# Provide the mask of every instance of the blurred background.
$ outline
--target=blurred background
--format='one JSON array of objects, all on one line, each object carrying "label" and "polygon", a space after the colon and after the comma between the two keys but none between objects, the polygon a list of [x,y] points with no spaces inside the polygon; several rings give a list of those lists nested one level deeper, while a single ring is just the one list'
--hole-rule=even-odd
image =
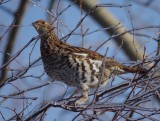
[{"label": "blurred background", "polygon": [[[108,48],[107,56],[115,58],[119,62],[129,65],[133,65],[142,63],[145,61],[150,63],[142,66],[149,68],[153,66],[155,70],[159,70],[159,43],[160,39],[159,35],[160,29],[160,0],[92,0],[38,0],[0,0],[0,81],[1,85],[0,92],[0,120],[29,120],[29,117],[42,108],[51,101],[58,102],[63,102],[68,101],[68,97],[73,93],[76,88],[70,87],[59,81],[53,81],[48,77],[44,71],[41,59],[40,58],[40,41],[33,38],[38,36],[38,34],[31,24],[40,19],[46,20],[56,26],[55,32],[60,39],[72,45],[80,47],[88,48],[104,55]],[[113,120],[118,121],[131,120],[143,120],[147,121],[151,120],[158,121],[160,116],[160,95],[158,96],[160,89],[159,83],[160,83],[158,76],[154,76],[153,71],[147,79],[147,83],[143,83],[132,87],[120,88],[118,89],[123,89],[117,94],[112,90],[101,97],[104,104],[118,104],[121,106],[126,104],[127,106],[120,109],[103,108],[103,110],[99,107],[87,110],[82,108],[77,111],[61,107],[61,106],[48,108],[34,117],[33,120],[56,121],[85,120],[95,120],[106,121]],[[129,83],[130,81],[138,78],[137,75],[130,74],[126,74],[118,77],[113,77],[107,86],[100,89],[100,93],[106,89],[110,89],[120,84]],[[91,102],[93,95],[92,90],[90,99],[87,103]],[[139,101],[139,104],[133,105],[133,99],[134,101]],[[139,99],[143,94],[145,100]],[[65,36],[71,33],[71,36]],[[125,103],[128,101],[132,102],[132,103]],[[81,114],[82,109],[85,111]],[[156,83],[152,81],[156,79]]]}]

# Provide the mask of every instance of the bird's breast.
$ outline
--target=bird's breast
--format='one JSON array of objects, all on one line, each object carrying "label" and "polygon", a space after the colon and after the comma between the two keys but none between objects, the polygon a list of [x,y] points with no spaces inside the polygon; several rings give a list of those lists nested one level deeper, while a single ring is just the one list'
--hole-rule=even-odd
[{"label": "bird's breast", "polygon": [[59,52],[55,49],[56,50],[48,51],[47,49],[43,49],[42,51],[41,49],[42,59],[45,71],[49,77],[50,77],[53,79],[64,82],[68,85],[79,87],[77,86],[81,86],[81,84],[86,84],[89,86],[94,86],[98,84],[99,80],[101,74],[100,74],[102,66],[102,61],[100,60],[94,60],[90,58],[88,58],[86,54],[82,54],[78,55],[77,54],[69,53],[66,54],[65,51],[61,51]]}]

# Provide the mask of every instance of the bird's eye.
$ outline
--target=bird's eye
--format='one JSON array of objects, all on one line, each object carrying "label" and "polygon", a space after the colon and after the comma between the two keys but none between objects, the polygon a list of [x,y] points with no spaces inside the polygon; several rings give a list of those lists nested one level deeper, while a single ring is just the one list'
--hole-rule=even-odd
[{"label": "bird's eye", "polygon": [[43,22],[42,20],[42,24],[45,24],[44,20]]}]

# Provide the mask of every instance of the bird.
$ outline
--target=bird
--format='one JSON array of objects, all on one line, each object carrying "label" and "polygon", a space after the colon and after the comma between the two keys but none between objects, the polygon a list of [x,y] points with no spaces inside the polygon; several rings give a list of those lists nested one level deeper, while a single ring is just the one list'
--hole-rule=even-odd
[{"label": "bird", "polygon": [[[117,61],[113,58],[107,57],[106,58],[102,55],[92,50],[80,47],[73,46],[62,41],[57,37],[54,31],[55,27],[54,27],[49,23],[44,20],[38,20],[32,23],[32,24],[35,29],[38,33],[41,40],[40,41],[40,46],[41,56],[43,64],[44,69],[48,76],[54,80],[57,80],[63,82],[69,86],[71,86],[75,87],[82,92],[82,96],[74,102],[75,105],[79,105],[85,103],[88,99],[89,90],[92,88],[96,88],[99,86],[103,86],[107,84],[111,75],[111,74],[116,75],[127,73],[132,73],[145,74],[147,69],[136,66],[133,67],[122,64]],[[99,79],[102,77],[102,69],[103,71],[103,79]]]}]

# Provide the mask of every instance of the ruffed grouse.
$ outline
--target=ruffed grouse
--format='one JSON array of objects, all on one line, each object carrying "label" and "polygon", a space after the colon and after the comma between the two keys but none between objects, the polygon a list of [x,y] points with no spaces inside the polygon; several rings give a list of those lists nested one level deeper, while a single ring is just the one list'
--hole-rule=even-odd
[{"label": "ruffed grouse", "polygon": [[[101,77],[102,63],[104,58],[105,57],[91,50],[79,47],[72,46],[66,43],[59,40],[53,31],[53,27],[50,24],[43,20],[39,20],[31,24],[34,26],[41,38],[41,43],[40,47],[41,51],[41,55],[45,71],[52,79],[61,81],[67,84],[67,85],[76,87],[81,90],[82,90],[82,97],[75,102],[75,106],[83,103],[88,99],[88,94],[89,88],[96,88],[98,85]],[[113,75],[122,74],[126,72],[143,74],[144,72],[145,74],[145,69],[142,69],[138,67],[129,67],[121,64],[111,58],[106,58],[105,61],[104,77],[100,84],[101,86],[105,85],[108,81],[111,74],[111,73],[115,74]]]}]

